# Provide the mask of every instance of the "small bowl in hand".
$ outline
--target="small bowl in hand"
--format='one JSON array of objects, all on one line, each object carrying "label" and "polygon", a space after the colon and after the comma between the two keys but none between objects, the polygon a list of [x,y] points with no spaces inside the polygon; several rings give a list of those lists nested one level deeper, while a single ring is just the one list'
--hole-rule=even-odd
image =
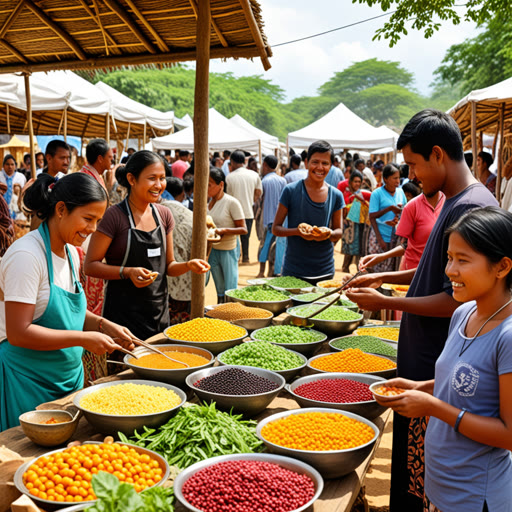
[{"label": "small bowl in hand", "polygon": [[392,401],[396,399],[400,394],[400,393],[393,395],[384,395],[378,392],[377,389],[383,386],[383,387],[387,387],[389,381],[380,381],[382,382],[377,382],[370,385],[369,388],[372,393],[374,397],[378,398],[382,403]]},{"label": "small bowl in hand", "polygon": [[[26,436],[36,444],[47,447],[59,446],[67,442],[73,435],[78,424],[80,415],[76,415],[74,419],[72,414],[64,410],[34,410],[22,414],[19,418],[20,424]],[[58,423],[45,423],[53,419]]]}]

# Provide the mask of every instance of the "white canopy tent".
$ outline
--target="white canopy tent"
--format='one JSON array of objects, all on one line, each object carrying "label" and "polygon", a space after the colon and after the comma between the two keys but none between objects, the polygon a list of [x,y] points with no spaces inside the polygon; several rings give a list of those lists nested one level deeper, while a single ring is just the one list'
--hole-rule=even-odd
[{"label": "white canopy tent", "polygon": [[317,140],[326,140],[337,150],[346,149],[371,150],[388,146],[393,146],[395,139],[390,134],[380,131],[359,117],[341,102],[337,107],[313,123],[288,135],[288,145],[294,148],[306,148]]},{"label": "white canopy tent", "polygon": [[193,121],[189,114],[187,112],[181,119],[175,117],[175,126],[176,126],[181,129],[194,126],[193,125]]},{"label": "white canopy tent", "polygon": [[[258,152],[259,144],[259,139],[255,135],[236,125],[213,108],[209,108],[209,115],[208,130],[209,136],[208,145],[210,150],[234,150],[238,149],[255,152]],[[194,131],[192,126],[175,133],[161,137],[157,137],[152,140],[154,149],[161,149],[168,150],[173,149],[194,150]]]},{"label": "white canopy tent", "polygon": [[278,138],[267,133],[254,126],[239,115],[237,114],[229,120],[241,128],[255,135],[261,142],[261,152],[265,154],[274,154],[275,150],[280,148],[280,144]]},{"label": "white canopy tent", "polygon": [[384,125],[377,128],[380,132],[391,137],[393,137],[394,141],[392,145],[387,146],[373,150],[372,149],[371,154],[383,154],[392,153],[396,154],[396,144],[400,135],[391,129]]}]

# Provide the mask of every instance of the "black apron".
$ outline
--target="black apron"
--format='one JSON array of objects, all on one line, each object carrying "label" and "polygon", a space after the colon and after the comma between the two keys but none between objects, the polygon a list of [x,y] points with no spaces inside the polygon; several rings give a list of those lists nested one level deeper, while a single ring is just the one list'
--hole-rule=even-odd
[{"label": "black apron", "polygon": [[137,288],[130,279],[108,281],[105,292],[103,315],[107,319],[129,328],[133,334],[143,340],[162,332],[170,325],[168,301],[166,252],[166,234],[158,210],[154,205],[150,204],[157,227],[149,233],[136,229],[128,203],[126,198],[119,206],[128,217],[130,223],[125,254],[121,265],[127,267],[143,267],[159,274],[154,282],[144,288]]}]

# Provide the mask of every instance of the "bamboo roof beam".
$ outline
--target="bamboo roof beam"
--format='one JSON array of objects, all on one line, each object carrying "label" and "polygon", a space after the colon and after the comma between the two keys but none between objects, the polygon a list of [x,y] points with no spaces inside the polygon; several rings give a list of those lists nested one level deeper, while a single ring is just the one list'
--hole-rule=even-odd
[{"label": "bamboo roof beam", "polygon": [[167,44],[163,40],[158,33],[146,19],[139,9],[136,6],[132,0],[124,0],[132,10],[135,15],[151,34],[155,38],[156,42],[159,47],[161,51],[169,52],[170,50]]},{"label": "bamboo roof beam", "polygon": [[83,50],[77,42],[64,30],[56,23],[50,18],[37,6],[30,0],[25,0],[25,6],[31,10],[35,15],[53,31],[72,49],[79,59],[83,61],[87,59],[87,56]]},{"label": "bamboo roof beam", "polygon": [[[8,42],[4,39],[0,39],[0,45],[4,46],[4,47],[16,57],[24,63],[27,64],[29,62],[26,57],[13,46]],[[15,70],[19,72],[19,65],[15,66]]]},{"label": "bamboo roof beam", "polygon": [[262,63],[265,70],[270,69],[271,65],[268,59],[267,49],[260,31],[252,9],[249,3],[249,0],[240,0],[240,3],[243,9],[245,17],[249,26],[252,36],[260,53]]},{"label": "bamboo roof beam", "polygon": [[16,7],[11,13],[0,30],[0,39],[3,39],[6,33],[9,29],[22,9],[23,9],[25,2],[25,0],[20,0],[20,1]]},{"label": "bamboo roof beam", "polygon": [[[221,43],[224,47],[228,47],[228,45],[227,41],[213,18],[213,16],[211,16],[211,24]],[[189,0],[195,16],[197,20],[198,14],[198,10],[196,0]]]},{"label": "bamboo roof beam", "polygon": [[133,33],[151,54],[155,55],[157,52],[153,45],[146,37],[139,28],[128,13],[118,4],[116,0],[103,0],[105,4],[123,20],[123,21],[130,29]]}]

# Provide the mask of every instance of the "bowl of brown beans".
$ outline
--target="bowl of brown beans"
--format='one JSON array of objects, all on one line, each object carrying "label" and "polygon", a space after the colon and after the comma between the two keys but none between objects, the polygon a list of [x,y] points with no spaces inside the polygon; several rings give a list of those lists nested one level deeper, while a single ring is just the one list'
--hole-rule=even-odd
[{"label": "bowl of brown beans", "polygon": [[144,347],[137,347],[133,352],[137,357],[126,355],[123,362],[136,374],[138,378],[166,383],[178,386],[183,386],[188,375],[200,369],[208,368],[215,363],[215,357],[209,350],[191,346],[186,346],[175,344],[159,344],[157,348],[173,359],[180,362],[174,362],[159,354],[157,354]]},{"label": "bowl of brown beans", "polygon": [[272,325],[273,313],[263,308],[251,307],[246,306],[238,302],[228,302],[213,307],[207,310],[205,314],[208,318],[216,318],[228,321],[251,331]]},{"label": "bowl of brown beans", "polygon": [[233,409],[248,416],[255,415],[264,410],[280,392],[285,384],[285,380],[281,375],[269,370],[244,366],[220,366],[197,371],[186,377],[186,383],[199,399],[207,403],[215,401],[219,409],[228,410]]}]

